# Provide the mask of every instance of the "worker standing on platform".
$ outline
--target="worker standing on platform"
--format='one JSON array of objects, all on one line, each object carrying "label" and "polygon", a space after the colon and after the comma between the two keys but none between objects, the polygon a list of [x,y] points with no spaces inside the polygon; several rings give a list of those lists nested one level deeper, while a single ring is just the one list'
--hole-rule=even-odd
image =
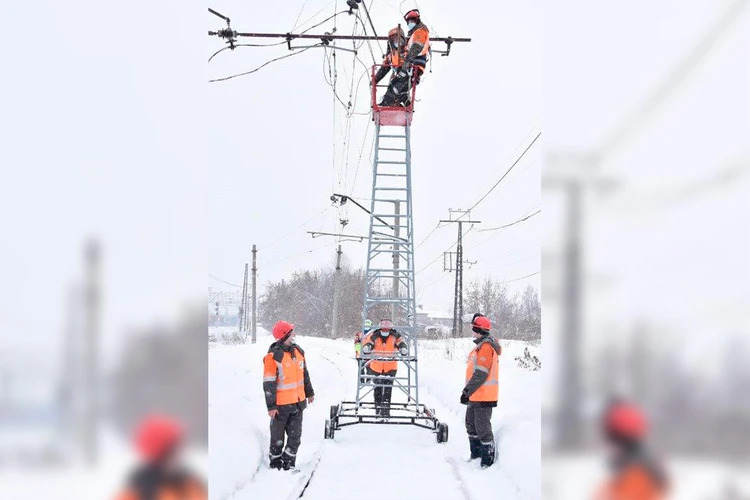
[{"label": "worker standing on platform", "polygon": [[[387,91],[379,105],[384,106],[402,105],[407,108],[411,103],[410,83],[419,84],[421,77],[424,72],[428,58],[429,46],[429,30],[425,24],[421,22],[420,14],[418,9],[412,9],[404,16],[408,30],[407,36],[408,40],[406,44],[404,53],[399,53],[400,67],[392,79]],[[398,28],[394,28],[389,34],[389,45],[392,46],[391,33],[398,34]],[[387,71],[383,73],[379,71],[376,77],[376,81],[380,81]]]},{"label": "worker standing on platform", "polygon": [[[273,326],[272,335],[276,340],[269,348],[264,360],[264,371],[263,386],[268,414],[271,418],[270,425],[270,443],[269,456],[271,468],[289,470],[295,467],[297,449],[301,443],[303,412],[307,405],[314,402],[314,393],[309,374],[304,352],[295,342],[294,325],[283,321],[279,321]],[[287,439],[284,448],[285,434]]]},{"label": "worker standing on platform", "polygon": [[494,444],[494,437],[491,423],[492,409],[497,406],[499,389],[498,384],[499,357],[501,353],[501,347],[497,339],[490,334],[491,326],[490,320],[477,312],[472,321],[472,328],[475,346],[468,358],[465,377],[466,383],[460,398],[461,404],[467,405],[465,422],[470,444],[471,460],[481,458],[482,469],[491,466],[494,462],[495,453]]},{"label": "worker standing on platform", "polygon": [[[362,348],[362,354],[377,357],[391,357],[399,353],[403,356],[408,355],[408,345],[398,332],[392,328],[391,320],[381,320],[378,328],[367,335],[364,340]],[[390,407],[393,379],[397,373],[397,360],[372,359],[367,362],[367,374],[378,378],[371,379],[377,385],[373,391],[377,417],[390,417]]]},{"label": "worker standing on platform", "polygon": [[629,499],[650,500],[659,500],[667,497],[669,488],[667,476],[661,465],[646,452],[645,440],[648,432],[648,425],[645,417],[641,410],[633,404],[617,400],[611,403],[603,415],[603,433],[612,453],[609,461],[612,473],[610,480],[602,487],[595,498],[599,500],[625,500]]},{"label": "worker standing on platform", "polygon": [[390,30],[388,34],[388,52],[381,66],[374,76],[375,84],[379,83],[390,71],[391,73],[391,78],[389,86],[379,106],[392,106],[398,101],[398,97],[408,90],[408,75],[405,73],[399,77],[402,64],[403,64],[407,53],[406,48],[406,38],[403,31],[399,26]]},{"label": "worker standing on platform", "polygon": [[358,370],[360,374],[360,378],[364,373],[364,364],[362,363],[360,368],[361,349],[362,347],[362,342],[367,334],[372,328],[372,324],[371,320],[367,319],[364,324],[364,331],[358,331],[355,335],[354,341],[355,345],[355,354],[358,366]]}]

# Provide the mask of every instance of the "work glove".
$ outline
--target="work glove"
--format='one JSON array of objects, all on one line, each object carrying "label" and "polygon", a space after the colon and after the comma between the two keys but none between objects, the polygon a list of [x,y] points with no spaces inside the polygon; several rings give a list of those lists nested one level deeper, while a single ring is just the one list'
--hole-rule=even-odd
[{"label": "work glove", "polygon": [[407,356],[409,351],[407,345],[406,347],[405,345],[400,347],[399,351],[402,356]]},{"label": "work glove", "polygon": [[469,397],[468,395],[465,391],[461,393],[460,402],[462,404],[468,404],[469,402]]},{"label": "work glove", "polygon": [[368,354],[372,352],[372,350],[373,346],[371,344],[367,344],[363,346],[362,349],[363,354]]}]

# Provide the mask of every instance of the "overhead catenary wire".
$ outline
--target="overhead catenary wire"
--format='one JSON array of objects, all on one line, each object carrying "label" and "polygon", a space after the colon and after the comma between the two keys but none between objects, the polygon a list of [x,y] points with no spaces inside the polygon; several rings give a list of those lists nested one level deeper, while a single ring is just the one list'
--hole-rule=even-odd
[{"label": "overhead catenary wire", "polygon": [[503,229],[523,222],[540,213],[542,209],[538,209],[529,215],[525,216],[514,221],[513,222],[496,227],[492,228],[479,229],[476,231],[480,232],[495,231]]},{"label": "overhead catenary wire", "polygon": [[220,78],[209,80],[210,83],[226,81],[235,78],[252,74],[258,71],[268,65],[274,62],[294,56],[305,52],[311,48],[321,45],[320,44],[307,47],[299,51],[284,55],[271,60],[252,70]]},{"label": "overhead catenary wire", "polygon": [[513,163],[510,167],[492,187],[468,210],[470,211],[475,208],[487,198],[492,192],[507,176],[520,161],[533,145],[541,135],[541,131],[537,133],[537,134],[531,142]]},{"label": "overhead catenary wire", "polygon": [[220,282],[234,287],[241,288],[242,288],[242,285],[235,284],[222,279],[208,272],[208,276],[213,279]]}]

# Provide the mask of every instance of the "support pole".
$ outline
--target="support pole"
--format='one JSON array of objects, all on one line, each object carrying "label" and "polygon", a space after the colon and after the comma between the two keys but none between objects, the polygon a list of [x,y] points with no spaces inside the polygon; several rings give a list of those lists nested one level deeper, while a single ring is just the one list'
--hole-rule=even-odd
[{"label": "support pole", "polygon": [[337,250],[337,257],[334,278],[334,289],[333,306],[332,329],[332,338],[334,339],[338,338],[338,320],[339,298],[340,293],[339,289],[340,281],[341,261],[342,249],[339,243]]},{"label": "support pole", "polygon": [[251,328],[251,343],[255,344],[257,339],[256,324],[257,326],[257,263],[257,252],[256,245],[253,245],[252,250],[252,312],[250,330]]},{"label": "support pole", "polygon": [[86,281],[85,290],[85,359],[84,357],[86,396],[86,411],[84,433],[83,437],[84,455],[89,466],[97,465],[99,457],[98,442],[99,420],[98,383],[100,380],[99,369],[100,305],[100,247],[97,241],[93,240],[87,244],[85,251]]}]

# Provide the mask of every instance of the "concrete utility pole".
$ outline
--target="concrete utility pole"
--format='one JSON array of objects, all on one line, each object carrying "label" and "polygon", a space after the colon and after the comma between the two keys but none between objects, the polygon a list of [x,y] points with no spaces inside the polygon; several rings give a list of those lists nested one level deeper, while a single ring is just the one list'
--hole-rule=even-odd
[{"label": "concrete utility pole", "polygon": [[248,265],[246,262],[245,266],[241,303],[239,310],[239,317],[238,326],[239,332],[247,332],[248,330],[247,325],[248,327]]},{"label": "concrete utility pole", "polygon": [[337,252],[337,257],[334,278],[334,288],[333,307],[332,330],[332,338],[337,338],[338,334],[338,320],[339,298],[340,293],[339,290],[342,252],[341,245],[338,245]]},{"label": "concrete utility pole", "polygon": [[99,362],[100,312],[100,266],[101,250],[99,244],[96,240],[91,240],[85,248],[86,283],[85,288],[85,363],[85,379],[87,402],[83,441],[86,460],[91,467],[98,463],[98,439],[99,407],[98,400]]},{"label": "concrete utility pole", "polygon": [[[463,266],[464,262],[463,257],[462,239],[463,235],[463,223],[476,224],[482,223],[481,221],[461,220],[465,217],[470,218],[470,210],[458,210],[449,209],[449,220],[440,220],[441,223],[458,223],[458,228],[456,262],[456,275],[454,291],[454,308],[452,334],[455,339],[462,334],[463,324]],[[454,214],[461,214],[456,218],[454,220]]]},{"label": "concrete utility pole", "polygon": [[257,252],[256,245],[253,245],[252,250],[252,312],[250,330],[251,328],[251,343],[256,343],[257,337],[256,327],[257,321]]}]

